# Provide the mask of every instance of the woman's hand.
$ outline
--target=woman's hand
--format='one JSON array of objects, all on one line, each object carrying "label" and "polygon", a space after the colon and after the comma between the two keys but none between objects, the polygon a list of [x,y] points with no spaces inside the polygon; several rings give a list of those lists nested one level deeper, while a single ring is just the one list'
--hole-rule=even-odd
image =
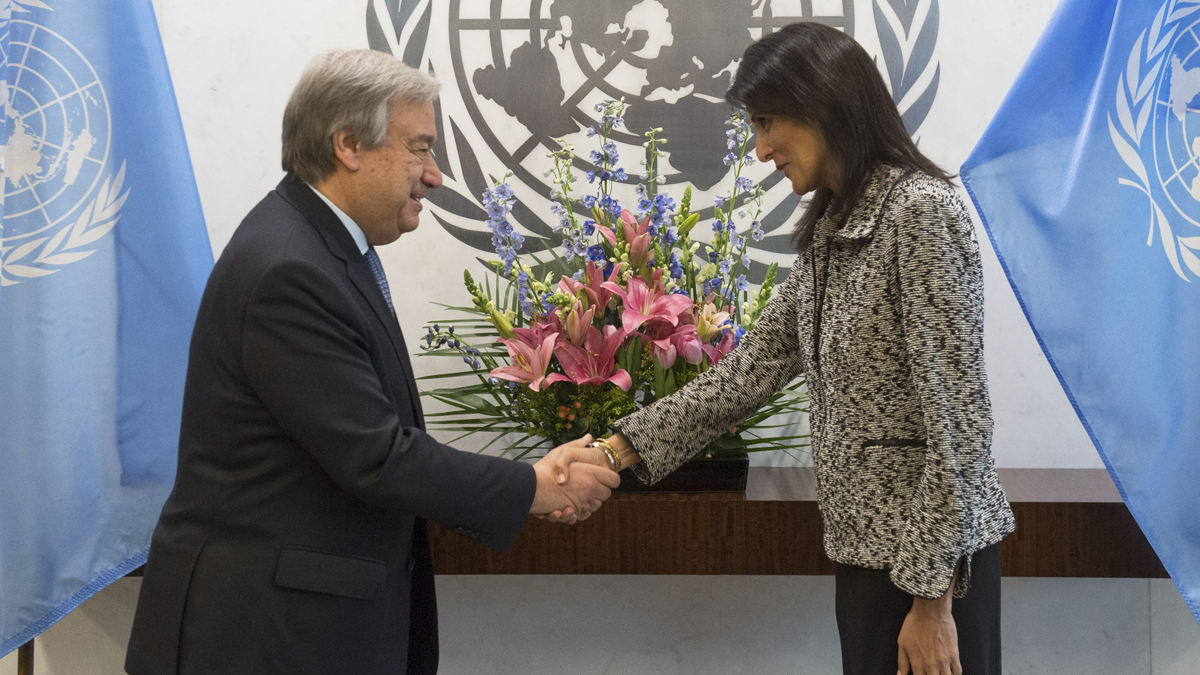
[{"label": "woman's hand", "polygon": [[[640,458],[626,438],[619,433],[615,433],[607,439],[618,454],[621,469],[640,462]],[[559,523],[572,524],[587,517],[577,518],[575,513],[569,508],[564,511],[554,511],[548,514],[536,515],[537,518]],[[569,476],[569,466],[574,461],[578,461],[577,457],[558,463],[558,483],[565,483]],[[590,461],[599,466],[609,467],[606,456],[600,449],[593,449],[600,459]],[[576,441],[572,441],[569,445],[581,442],[585,445],[593,439],[590,434]]]},{"label": "woman's hand", "polygon": [[951,611],[953,582],[943,597],[933,600],[915,597],[912,607],[903,624],[898,640],[898,675],[906,675],[911,671],[912,675],[963,675],[959,657],[956,626]]}]

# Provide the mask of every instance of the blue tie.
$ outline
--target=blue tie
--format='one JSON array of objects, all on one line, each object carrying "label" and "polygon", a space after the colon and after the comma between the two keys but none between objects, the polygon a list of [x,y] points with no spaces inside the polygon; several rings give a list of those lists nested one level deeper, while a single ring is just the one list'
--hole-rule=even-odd
[{"label": "blue tie", "polygon": [[388,307],[394,318],[395,313],[386,276],[381,262],[374,248],[370,246],[365,255],[369,263],[371,270],[388,306]]}]

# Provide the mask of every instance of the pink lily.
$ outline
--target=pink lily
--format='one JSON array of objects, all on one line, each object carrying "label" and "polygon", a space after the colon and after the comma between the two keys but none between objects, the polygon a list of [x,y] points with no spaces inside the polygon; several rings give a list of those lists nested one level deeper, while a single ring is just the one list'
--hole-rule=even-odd
[{"label": "pink lily", "polygon": [[[603,269],[596,266],[594,262],[589,260],[586,264],[583,276],[583,283],[568,276],[561,277],[559,283],[560,289],[563,293],[573,296],[577,296],[580,290],[587,295],[592,306],[598,308],[602,314],[611,297],[611,292],[603,288],[605,277]],[[623,263],[617,263],[608,277],[618,279]]]},{"label": "pink lily", "polygon": [[702,347],[711,365],[715,365],[730,352],[734,349],[735,343],[732,331],[726,331],[720,342],[715,347],[706,344]]},{"label": "pink lily", "polygon": [[645,217],[639,224],[629,211],[622,209],[621,220],[624,227],[625,239],[629,246],[629,258],[631,266],[636,269],[641,267],[648,261],[653,259],[654,255],[650,247],[653,239],[649,233],[650,217]]},{"label": "pink lily", "polygon": [[[636,269],[641,267],[649,260],[653,259],[653,253],[650,249],[652,238],[649,233],[650,216],[646,216],[639,224],[634,215],[627,210],[621,210],[620,219],[624,232],[625,241],[629,248],[629,260],[631,267]],[[614,230],[601,225],[596,225],[596,228],[614,247],[618,241]]]},{"label": "pink lily", "polygon": [[645,280],[637,276],[631,277],[625,289],[610,281],[603,284],[604,288],[621,297],[624,307],[622,322],[626,335],[633,333],[639,327],[647,322],[664,321],[673,326],[678,325],[678,315],[693,305],[686,295],[665,294],[659,281],[662,270],[656,270],[653,287],[648,285]]},{"label": "pink lily", "polygon": [[661,338],[652,340],[654,357],[664,369],[669,369],[674,365],[678,355],[682,355],[687,362],[694,365],[700,363],[704,358],[704,353],[694,325],[684,324],[677,327],[674,332]]},{"label": "pink lily", "polygon": [[561,327],[553,324],[552,322],[540,322],[529,327],[511,329],[515,339],[520,341],[530,348],[535,350],[539,348],[549,336],[562,332]]},{"label": "pink lily", "polygon": [[513,365],[496,368],[490,373],[494,377],[520,383],[527,383],[532,391],[537,392],[543,384],[553,382],[546,377],[546,371],[551,361],[558,334],[549,334],[537,348],[533,348],[522,339],[500,339],[508,351]]},{"label": "pink lily", "polygon": [[624,338],[624,334],[614,326],[606,326],[604,332],[592,325],[587,332],[587,336],[582,347],[567,341],[557,346],[555,353],[566,374],[551,373],[546,379],[547,384],[559,381],[567,381],[582,385],[611,382],[627,392],[632,385],[632,379],[624,369],[615,369],[615,354]]},{"label": "pink lily", "polygon": [[[587,335],[587,329],[591,327],[596,307],[589,307],[585,312],[583,308],[585,303],[576,298],[571,309],[566,312],[564,331],[569,341],[576,345],[582,345]],[[554,313],[557,319],[558,314]]]}]

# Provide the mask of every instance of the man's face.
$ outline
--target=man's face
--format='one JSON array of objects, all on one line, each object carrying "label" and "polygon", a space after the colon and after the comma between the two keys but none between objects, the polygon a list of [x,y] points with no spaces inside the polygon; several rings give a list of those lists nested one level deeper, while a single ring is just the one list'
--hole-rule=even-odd
[{"label": "man's face", "polygon": [[436,188],[442,184],[442,176],[434,160],[432,148],[437,136],[433,103],[410,105],[394,103],[389,108],[389,123],[385,142],[379,147],[362,153],[361,166],[355,178],[359,212],[352,216],[364,232],[369,243],[374,246],[386,245],[418,227],[421,202],[429,188]]}]

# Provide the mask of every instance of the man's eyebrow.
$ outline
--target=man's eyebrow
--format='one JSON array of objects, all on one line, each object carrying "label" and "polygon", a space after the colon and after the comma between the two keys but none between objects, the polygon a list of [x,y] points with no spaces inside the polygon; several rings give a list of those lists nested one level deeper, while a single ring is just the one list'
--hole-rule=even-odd
[{"label": "man's eyebrow", "polygon": [[414,136],[413,140],[416,142],[429,145],[434,145],[436,141],[436,135],[424,134]]}]

